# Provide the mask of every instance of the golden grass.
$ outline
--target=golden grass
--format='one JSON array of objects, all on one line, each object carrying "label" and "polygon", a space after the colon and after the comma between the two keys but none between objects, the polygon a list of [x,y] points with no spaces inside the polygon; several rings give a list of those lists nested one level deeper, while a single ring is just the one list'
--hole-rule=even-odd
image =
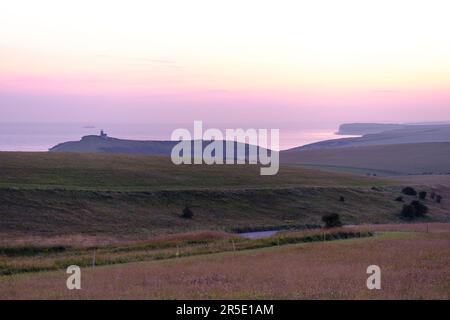
[{"label": "golden grass", "polygon": [[[212,299],[216,298],[255,299],[261,298],[292,299],[450,299],[450,224],[431,224],[426,232],[416,232],[407,237],[398,237],[396,233],[382,237],[291,245],[269,248],[157,261],[91,268],[84,268],[82,272],[82,291],[70,291],[65,288],[66,275],[64,271],[0,277],[0,299]],[[366,267],[372,264],[380,265],[382,272],[382,289],[370,291],[366,287]],[[373,226],[374,230],[393,230],[404,232],[419,231],[424,225],[398,225]]]},{"label": "golden grass", "polygon": [[111,236],[95,236],[76,234],[72,235],[56,236],[49,237],[41,236],[23,236],[19,238],[15,237],[9,237],[5,236],[0,239],[0,246],[25,246],[38,244],[41,246],[69,246],[73,248],[82,248],[99,247],[125,245],[135,245],[169,243],[173,244],[192,241],[205,240],[212,240],[226,238],[231,236],[229,233],[217,231],[198,231],[196,232],[191,232],[154,236],[150,239],[142,240],[136,240],[129,237]]},{"label": "golden grass", "polygon": [[318,230],[298,232],[287,232],[265,239],[245,239],[234,234],[211,232],[203,232],[161,236],[145,241],[132,241],[126,240],[120,243],[92,247],[72,246],[64,246],[60,244],[55,244],[48,246],[32,244],[13,246],[0,246],[0,275],[4,275],[64,269],[71,265],[77,265],[81,267],[118,264],[140,261],[161,260],[196,255],[200,255],[230,251],[236,251],[298,243],[321,241],[328,241],[351,238],[373,236],[371,232],[360,232],[353,230],[332,229],[328,230]]}]

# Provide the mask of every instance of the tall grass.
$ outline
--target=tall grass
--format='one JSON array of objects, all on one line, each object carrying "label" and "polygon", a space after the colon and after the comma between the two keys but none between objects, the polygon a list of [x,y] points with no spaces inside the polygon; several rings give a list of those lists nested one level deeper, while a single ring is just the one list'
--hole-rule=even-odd
[{"label": "tall grass", "polygon": [[[218,237],[217,235],[204,233],[187,237],[170,238],[165,241],[161,240],[147,243],[143,242],[134,244],[91,248],[49,247],[2,247],[0,251],[0,275],[9,275],[19,273],[55,270],[65,268],[70,265],[77,265],[81,267],[93,266],[94,261],[93,257],[95,252],[95,265],[107,265],[141,261],[158,260],[231,251],[239,251],[291,244],[368,237],[373,236],[373,232],[367,231],[334,230],[322,232],[287,232],[270,238],[254,240],[228,236]],[[9,259],[1,259],[2,255]]]}]

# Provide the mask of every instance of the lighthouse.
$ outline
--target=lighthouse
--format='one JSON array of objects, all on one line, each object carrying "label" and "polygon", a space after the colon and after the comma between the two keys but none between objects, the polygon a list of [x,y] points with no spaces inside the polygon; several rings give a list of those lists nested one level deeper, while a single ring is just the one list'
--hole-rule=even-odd
[{"label": "lighthouse", "polygon": [[106,133],[105,133],[103,129],[100,131],[100,136],[101,138],[106,140],[108,137]]}]

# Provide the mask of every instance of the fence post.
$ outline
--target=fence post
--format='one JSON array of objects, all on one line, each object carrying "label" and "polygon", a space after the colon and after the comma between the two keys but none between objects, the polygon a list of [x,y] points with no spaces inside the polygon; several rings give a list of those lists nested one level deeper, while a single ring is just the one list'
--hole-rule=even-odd
[{"label": "fence post", "polygon": [[92,267],[95,267],[96,263],[96,248],[94,248],[93,256]]}]

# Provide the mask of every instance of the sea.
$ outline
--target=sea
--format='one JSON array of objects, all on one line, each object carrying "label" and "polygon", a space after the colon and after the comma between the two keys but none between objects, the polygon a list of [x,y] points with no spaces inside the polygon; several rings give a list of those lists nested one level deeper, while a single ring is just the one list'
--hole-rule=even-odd
[{"label": "sea", "polygon": [[[93,124],[87,123],[0,123],[0,151],[33,151],[37,152],[46,151],[50,148],[60,143],[68,141],[77,141],[86,135],[98,135],[102,129],[111,137],[123,139],[140,140],[169,140],[173,130],[177,128],[186,128],[192,132],[193,124],[140,124],[118,123],[97,123]],[[332,128],[294,129],[280,129],[280,150],[283,150],[315,142],[332,139],[344,138],[351,136],[336,135],[337,127]],[[204,130],[211,127],[205,126]]]}]

